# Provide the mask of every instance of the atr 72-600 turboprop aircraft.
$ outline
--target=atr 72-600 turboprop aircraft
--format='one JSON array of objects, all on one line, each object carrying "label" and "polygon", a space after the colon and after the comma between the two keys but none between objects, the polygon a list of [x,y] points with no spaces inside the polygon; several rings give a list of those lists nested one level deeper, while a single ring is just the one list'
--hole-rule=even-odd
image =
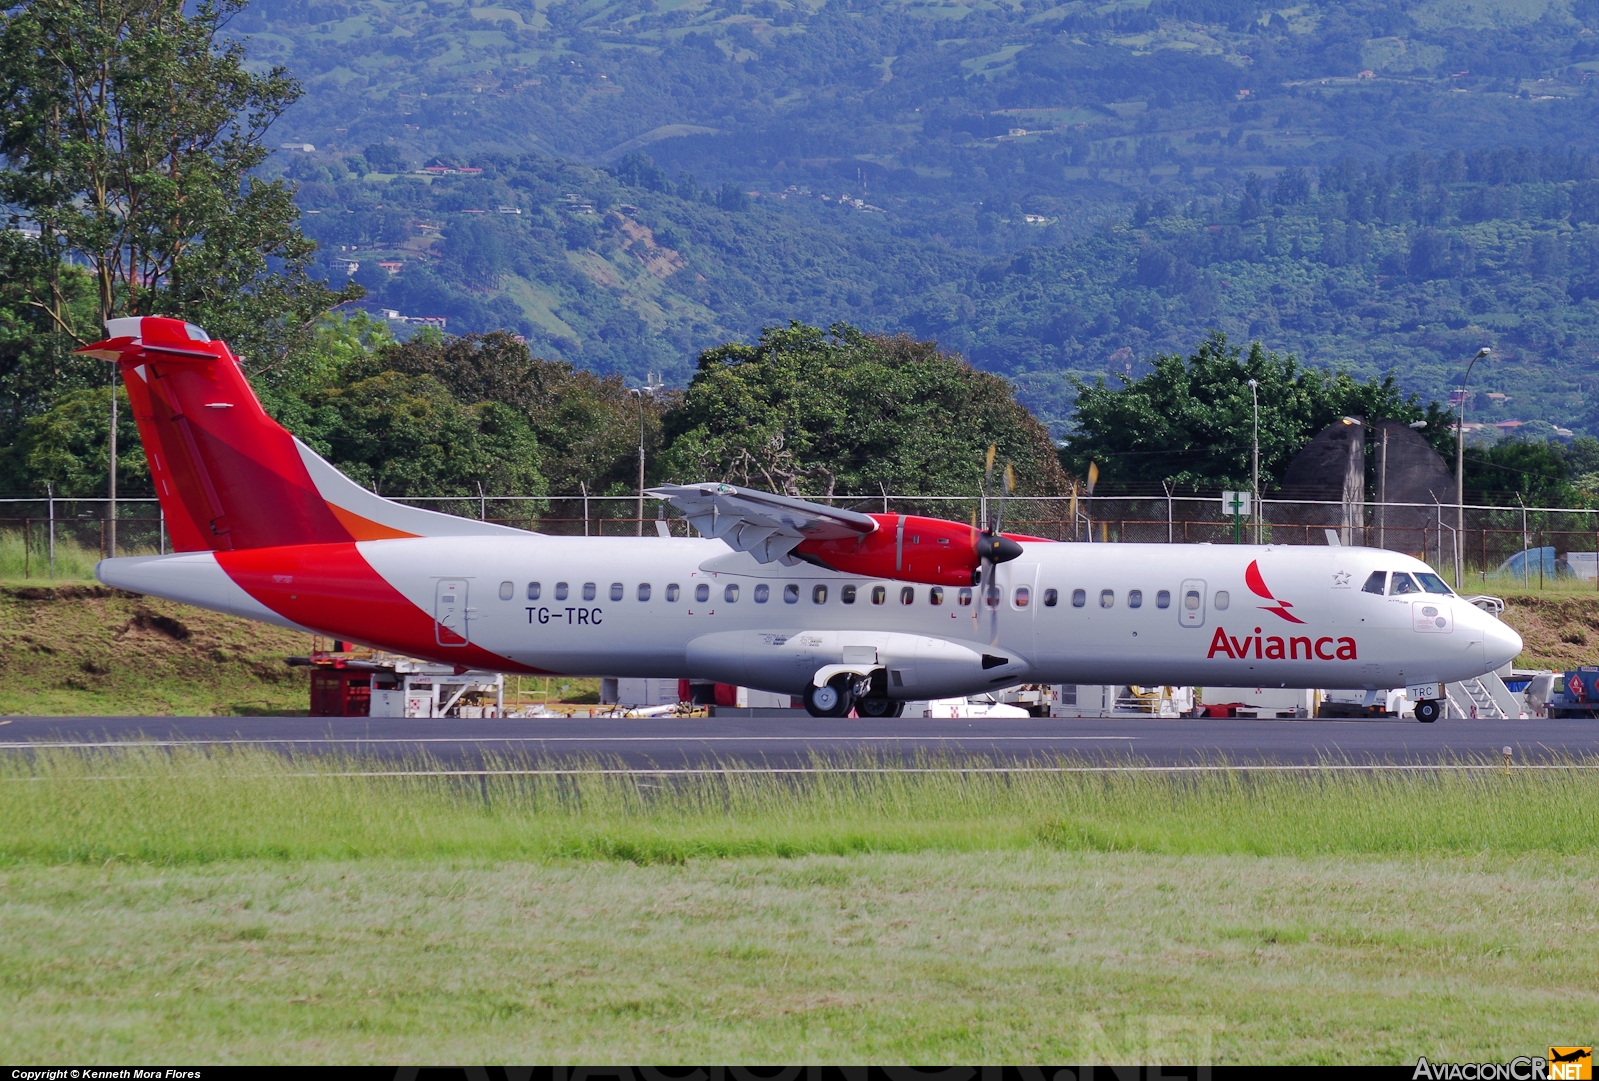
[{"label": "atr 72-600 turboprop aircraft", "polygon": [[686,512],[704,539],[554,537],[423,510],[385,500],[352,482],[266,416],[227,346],[179,319],[147,317],[111,320],[107,339],[82,350],[120,365],[176,554],[105,559],[96,574],[110,585],[468,668],[514,672],[699,678],[800,695],[818,716],[891,716],[909,699],[965,695],[1023,682],[1411,688],[1421,720],[1435,719],[1443,683],[1478,676],[1507,663],[1522,647],[1516,633],[1455,595],[1424,563],[1404,555],[1359,547],[1059,544],[924,517],[856,513],[722,484],[671,485],[654,491]]}]

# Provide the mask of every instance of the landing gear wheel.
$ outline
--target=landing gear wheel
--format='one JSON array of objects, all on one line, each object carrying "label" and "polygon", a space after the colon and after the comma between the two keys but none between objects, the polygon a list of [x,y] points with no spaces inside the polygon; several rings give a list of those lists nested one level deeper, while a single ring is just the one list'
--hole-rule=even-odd
[{"label": "landing gear wheel", "polygon": [[836,676],[822,687],[808,686],[804,695],[805,707],[810,715],[816,717],[846,717],[856,703],[852,677],[846,673]]},{"label": "landing gear wheel", "polygon": [[1424,699],[1417,702],[1414,709],[1414,715],[1419,722],[1426,723],[1436,722],[1441,714],[1441,708],[1438,701]]},{"label": "landing gear wheel", "polygon": [[858,716],[865,718],[878,718],[899,717],[903,713],[904,701],[892,701],[886,698],[866,697],[858,700],[855,707]]}]

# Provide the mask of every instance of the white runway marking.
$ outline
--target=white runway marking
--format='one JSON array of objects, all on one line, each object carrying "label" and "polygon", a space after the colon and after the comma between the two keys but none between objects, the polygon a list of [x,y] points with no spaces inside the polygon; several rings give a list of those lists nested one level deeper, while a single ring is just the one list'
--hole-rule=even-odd
[{"label": "white runway marking", "polygon": [[[1067,767],[864,767],[830,768],[774,767],[769,768],[597,769],[390,771],[308,772],[248,775],[255,778],[349,779],[366,777],[389,778],[533,776],[702,776],[840,774],[1063,774],[1246,772],[1407,772],[1496,771],[1505,769],[1502,764],[1374,764],[1366,765],[1329,763],[1325,764],[1274,765],[1079,766]],[[1599,764],[1520,764],[1510,767],[1515,771],[1538,770],[1599,771]],[[73,779],[95,781],[138,779],[127,775],[103,775]],[[43,777],[6,778],[5,780],[41,783],[52,779]]]},{"label": "white runway marking", "polygon": [[1113,740],[1134,741],[1143,737],[1116,735],[1092,736],[988,736],[910,735],[888,736],[819,735],[801,736],[669,736],[647,737],[476,737],[470,736],[452,737],[380,738],[354,737],[319,737],[235,740],[226,739],[166,740],[131,739],[105,742],[0,742],[0,749],[28,749],[32,748],[77,749],[128,746],[271,745],[315,743],[405,744],[451,743],[501,743],[524,742],[549,743],[623,743],[646,742],[695,743],[772,741],[792,742],[812,739],[874,741],[935,740],[961,739],[999,741],[1096,741]]}]

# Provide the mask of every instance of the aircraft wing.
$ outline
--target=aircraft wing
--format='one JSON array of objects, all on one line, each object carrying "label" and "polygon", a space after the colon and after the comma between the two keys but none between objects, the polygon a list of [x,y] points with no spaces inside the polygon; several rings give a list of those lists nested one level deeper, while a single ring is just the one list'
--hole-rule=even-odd
[{"label": "aircraft wing", "polygon": [[727,484],[710,482],[690,485],[665,485],[649,490],[648,495],[669,501],[680,510],[704,537],[722,539],[736,551],[748,552],[760,563],[778,561],[789,566],[801,561],[790,553],[805,540],[827,540],[863,537],[877,530],[879,524],[869,515]]}]

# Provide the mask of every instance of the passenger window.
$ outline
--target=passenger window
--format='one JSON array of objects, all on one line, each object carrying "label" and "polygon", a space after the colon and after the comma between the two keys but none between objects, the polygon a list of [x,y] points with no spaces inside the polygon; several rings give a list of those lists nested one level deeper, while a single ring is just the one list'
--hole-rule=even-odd
[{"label": "passenger window", "polygon": [[944,599],[944,591],[942,587],[935,586],[929,589],[928,603],[933,606],[942,606]]},{"label": "passenger window", "polygon": [[1415,594],[1421,591],[1409,574],[1402,572],[1395,572],[1392,576],[1389,588],[1389,595]]},{"label": "passenger window", "polygon": [[1436,574],[1425,572],[1418,572],[1414,575],[1428,594],[1452,595],[1452,591],[1446,583]]},{"label": "passenger window", "polygon": [[1230,595],[1228,591],[1218,591],[1214,597],[1214,605],[1217,610],[1226,610],[1230,602]]},{"label": "passenger window", "polygon": [[1156,604],[1158,609],[1165,609],[1169,608],[1171,601],[1171,593],[1165,589],[1157,592]]},{"label": "passenger window", "polygon": [[756,604],[764,604],[768,602],[770,594],[769,586],[765,584],[761,584],[756,586],[752,596]]},{"label": "passenger window", "polygon": [[1058,590],[1053,588],[1044,590],[1043,599],[1044,606],[1053,607],[1057,606],[1059,597]]},{"label": "passenger window", "polygon": [[871,593],[871,602],[875,605],[881,605],[885,603],[886,599],[886,587],[879,585],[873,587]]},{"label": "passenger window", "polygon": [[582,599],[585,601],[592,601],[596,598],[597,592],[596,584],[592,582],[588,582],[583,584],[582,593]]},{"label": "passenger window", "polygon": [[1185,595],[1184,605],[1185,609],[1191,612],[1198,611],[1201,605],[1201,596],[1199,592],[1190,590]]},{"label": "passenger window", "polygon": [[1072,595],[1072,607],[1081,608],[1086,605],[1086,590],[1078,588],[1073,590]]},{"label": "passenger window", "polygon": [[1375,571],[1370,574],[1362,588],[1364,592],[1377,595],[1383,595],[1385,591],[1387,572]]},{"label": "passenger window", "polygon": [[613,582],[610,587],[609,595],[612,602],[619,602],[623,599],[624,593],[624,585],[620,582]]},{"label": "passenger window", "polygon": [[825,585],[817,585],[813,587],[812,598],[814,604],[820,605],[826,602],[828,594],[828,587]]},{"label": "passenger window", "polygon": [[914,587],[906,586],[900,590],[900,603],[903,605],[910,605],[914,603],[915,595]]},{"label": "passenger window", "polygon": [[1015,588],[1013,599],[1015,607],[1020,608],[1026,608],[1030,602],[1030,589],[1024,586]]},{"label": "passenger window", "polygon": [[648,583],[640,583],[637,588],[637,598],[639,602],[648,602],[651,597],[651,585]]},{"label": "passenger window", "polygon": [[798,602],[800,593],[799,586],[793,583],[785,585],[783,599],[786,604],[794,604]]},{"label": "passenger window", "polygon": [[528,600],[536,600],[540,599],[541,593],[541,583],[537,582],[528,582],[526,589],[526,596]]},{"label": "passenger window", "polygon": [[502,601],[508,601],[513,599],[515,591],[514,583],[510,581],[503,581],[499,586],[499,596]]},{"label": "passenger window", "polygon": [[724,589],[724,601],[727,603],[737,603],[740,590],[738,584],[728,584]]},{"label": "passenger window", "polygon": [[986,592],[985,599],[988,607],[993,608],[997,608],[1000,602],[1001,596],[1001,590],[996,586],[990,586]]},{"label": "passenger window", "polygon": [[569,590],[567,582],[557,582],[555,588],[555,599],[559,601],[563,601],[567,599]]},{"label": "passenger window", "polygon": [[696,585],[694,595],[696,602],[703,603],[709,601],[710,589],[708,583],[700,583]]},{"label": "passenger window", "polygon": [[1114,597],[1114,590],[1102,590],[1099,600],[1101,608],[1106,609],[1112,608],[1115,602]]},{"label": "passenger window", "polygon": [[973,593],[971,587],[960,587],[957,599],[959,606],[970,606],[973,601]]},{"label": "passenger window", "polygon": [[669,603],[674,603],[678,601],[680,596],[680,586],[676,583],[671,583],[666,586],[665,593],[665,600]]},{"label": "passenger window", "polygon": [[855,603],[857,594],[857,587],[854,585],[846,585],[841,588],[840,598],[842,603],[847,605]]},{"label": "passenger window", "polygon": [[1141,607],[1143,598],[1142,590],[1129,590],[1127,602],[1129,608],[1136,609]]}]

